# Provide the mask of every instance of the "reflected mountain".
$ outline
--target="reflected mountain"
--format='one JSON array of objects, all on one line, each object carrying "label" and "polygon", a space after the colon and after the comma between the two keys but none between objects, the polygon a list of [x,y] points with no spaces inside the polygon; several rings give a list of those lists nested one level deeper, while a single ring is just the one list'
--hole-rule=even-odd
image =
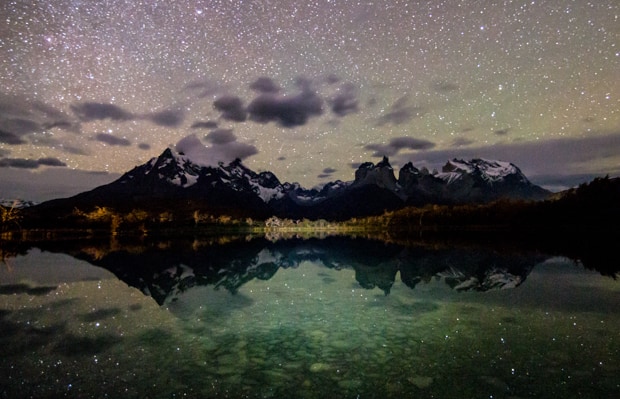
[{"label": "reflected mountain", "polygon": [[442,244],[425,244],[404,246],[359,238],[339,237],[329,237],[321,239],[289,239],[272,242],[263,238],[247,240],[234,240],[225,244],[217,244],[194,241],[175,241],[134,244],[89,243],[64,242],[62,246],[36,245],[46,250],[65,253],[110,271],[123,281],[149,295],[160,305],[175,301],[181,294],[198,287],[210,286],[225,289],[234,295],[245,284],[254,279],[268,280],[282,268],[297,268],[305,262],[312,262],[334,270],[353,269],[359,286],[366,289],[378,288],[388,295],[399,274],[402,282],[413,290],[417,285],[436,279],[442,280],[453,289],[461,291],[482,291],[513,288],[523,283],[534,266],[550,257],[533,250],[512,250],[504,248],[473,247]]}]

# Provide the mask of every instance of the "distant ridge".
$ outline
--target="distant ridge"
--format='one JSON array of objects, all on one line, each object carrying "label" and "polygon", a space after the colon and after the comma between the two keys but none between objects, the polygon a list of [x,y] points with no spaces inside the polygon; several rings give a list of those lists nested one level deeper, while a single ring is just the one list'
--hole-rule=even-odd
[{"label": "distant ridge", "polygon": [[481,159],[465,160],[454,159],[447,162],[440,172],[431,173],[425,168],[418,169],[411,163],[404,164],[396,177],[387,157],[376,164],[370,162],[362,163],[355,172],[355,180],[346,182],[337,180],[326,184],[321,189],[306,189],[295,183],[282,183],[271,171],[257,173],[246,167],[238,159],[227,164],[221,163],[216,166],[200,165],[181,152],[168,147],[162,154],[124,174],[116,181],[69,198],[48,201],[36,207],[41,210],[57,211],[107,206],[123,210],[139,208],[152,209],[189,210],[193,207],[212,214],[239,217],[267,218],[273,215],[280,217],[339,220],[374,215],[412,205],[486,203],[500,199],[542,200],[550,196],[550,192],[530,182],[517,166],[508,162]]}]

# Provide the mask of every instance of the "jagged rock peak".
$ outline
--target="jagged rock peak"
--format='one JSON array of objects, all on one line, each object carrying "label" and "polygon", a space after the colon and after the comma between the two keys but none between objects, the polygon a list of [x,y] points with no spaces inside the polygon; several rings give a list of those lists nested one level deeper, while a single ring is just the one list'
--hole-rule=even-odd
[{"label": "jagged rock peak", "polygon": [[387,188],[391,190],[396,190],[397,181],[394,175],[393,169],[389,163],[388,158],[384,156],[381,162],[377,163],[376,165],[371,162],[362,163],[355,173],[355,178],[354,185],[359,185],[374,184],[382,188]]},{"label": "jagged rock peak", "polygon": [[383,156],[383,160],[376,164],[375,168],[380,168],[385,167],[392,168],[389,162],[389,160],[387,156]]}]

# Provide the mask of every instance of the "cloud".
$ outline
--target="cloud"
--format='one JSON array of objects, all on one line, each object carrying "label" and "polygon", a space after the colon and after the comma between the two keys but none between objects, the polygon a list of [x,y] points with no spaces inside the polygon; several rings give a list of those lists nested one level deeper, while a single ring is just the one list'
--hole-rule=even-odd
[{"label": "cloud", "polygon": [[41,158],[37,161],[40,165],[58,167],[65,167],[68,165],[57,158],[51,157],[44,157],[46,158]]},{"label": "cloud", "polygon": [[3,183],[2,195],[7,198],[19,198],[39,202],[59,198],[66,198],[111,182],[119,177],[119,174],[110,174],[103,172],[94,172],[64,168],[48,168],[30,169],[0,168],[0,179]]},{"label": "cloud", "polygon": [[333,168],[327,167],[328,168],[324,168],[321,174],[317,175],[318,178],[322,179],[331,177],[331,176],[338,170]]},{"label": "cloud", "polygon": [[367,144],[364,148],[375,151],[372,157],[393,156],[403,149],[418,150],[427,150],[435,147],[435,143],[426,140],[413,138],[414,137],[397,137],[391,139],[387,145],[379,144]]},{"label": "cloud", "polygon": [[1,130],[0,131],[0,143],[3,143],[11,145],[15,145],[26,144],[27,142],[18,135],[7,131]]},{"label": "cloud", "polygon": [[247,112],[243,105],[243,101],[239,97],[227,95],[220,97],[214,101],[213,105],[215,109],[221,112],[222,118],[233,121],[242,122],[247,119]]},{"label": "cloud", "polygon": [[44,130],[50,130],[54,128],[61,128],[61,129],[70,131],[79,132],[79,127],[78,125],[68,121],[59,120],[59,121],[52,122],[44,124],[42,126]]},{"label": "cloud", "polygon": [[423,107],[409,105],[409,96],[403,96],[396,101],[390,108],[389,112],[379,118],[377,122],[377,126],[382,126],[387,124],[400,125],[420,116],[423,115],[424,111]]},{"label": "cloud", "polygon": [[474,141],[470,139],[462,137],[458,137],[454,139],[451,144],[452,147],[460,147],[467,146],[474,143]]},{"label": "cloud", "polygon": [[461,88],[457,84],[444,80],[439,80],[431,83],[431,88],[437,92],[442,93],[446,93],[450,92],[457,91]]},{"label": "cloud", "polygon": [[350,84],[344,84],[338,91],[334,97],[329,100],[330,105],[333,113],[341,117],[345,116],[351,113],[356,113],[358,110],[358,103],[356,89],[354,85]]},{"label": "cloud", "polygon": [[177,127],[181,125],[184,119],[184,112],[181,110],[166,110],[154,113],[153,113],[146,116],[149,120],[156,124],[160,126],[171,127]]},{"label": "cloud", "polygon": [[233,133],[233,129],[217,129],[208,133],[205,137],[205,139],[213,144],[224,144],[236,141],[236,137]]},{"label": "cloud", "polygon": [[6,167],[26,169],[35,169],[40,166],[36,160],[20,158],[5,158],[0,160],[0,167]]},{"label": "cloud", "polygon": [[131,113],[126,111],[120,107],[112,104],[91,102],[86,102],[84,103],[76,104],[69,106],[72,110],[81,121],[86,122],[97,120],[111,119],[117,121],[126,121],[135,119],[135,116]]},{"label": "cloud", "polygon": [[250,88],[255,91],[262,93],[276,93],[280,91],[280,87],[269,77],[260,77],[250,84]]},{"label": "cloud", "polygon": [[204,128],[209,129],[213,129],[218,127],[218,123],[214,121],[195,121],[191,126],[192,129]]},{"label": "cloud", "polygon": [[89,122],[99,120],[104,120],[108,119],[114,121],[122,122],[143,119],[148,120],[157,125],[167,127],[177,127],[181,125],[184,119],[184,112],[181,110],[174,110],[170,109],[151,113],[139,114],[135,114],[124,109],[116,105],[107,103],[87,102],[84,103],[74,104],[70,106],[71,109],[81,122]]},{"label": "cloud", "polygon": [[43,130],[42,126],[38,123],[32,120],[18,118],[12,119],[4,120],[2,124],[4,129],[8,130],[8,131],[20,136],[23,135],[36,132]]},{"label": "cloud", "polygon": [[236,140],[226,142],[222,144],[213,144],[210,146],[204,146],[195,134],[192,134],[179,141],[176,145],[176,150],[183,153],[194,162],[201,165],[210,166],[217,166],[219,162],[229,163],[237,158],[242,160],[259,152],[254,146],[238,142]]},{"label": "cloud", "polygon": [[42,132],[56,128],[77,133],[80,131],[79,124],[63,112],[53,107],[39,101],[29,99],[19,96],[10,96],[0,94],[0,125],[2,128],[0,134],[0,142],[7,144],[25,144],[26,140],[22,137],[29,134]]},{"label": "cloud", "polygon": [[510,130],[510,128],[506,128],[504,129],[499,129],[494,131],[494,134],[500,136],[504,136],[508,134]]},{"label": "cloud", "polygon": [[340,79],[337,75],[332,73],[333,74],[328,74],[325,79],[326,83],[327,83],[331,85],[339,82],[340,80]]},{"label": "cloud", "polygon": [[43,165],[44,166],[64,167],[67,165],[56,158],[46,157],[48,158],[41,158],[37,160],[21,158],[8,158],[0,159],[0,167],[4,168],[7,167],[11,168],[28,169],[36,169]]},{"label": "cloud", "polygon": [[147,143],[139,143],[138,146],[139,149],[143,150],[147,150],[151,149],[151,145]]},{"label": "cloud", "polygon": [[330,168],[325,168],[322,173],[321,173],[316,176],[320,179],[327,179],[327,178],[332,176],[337,170],[338,169]]},{"label": "cloud", "polygon": [[63,152],[72,154],[77,155],[91,155],[88,151],[82,148],[68,144],[67,140],[62,141],[48,135],[43,136],[38,136],[37,138],[32,140],[32,143],[39,146],[44,146],[56,149]]},{"label": "cloud", "polygon": [[223,89],[219,84],[208,80],[197,80],[186,85],[183,89],[185,91],[190,91],[196,93],[198,98],[203,98],[215,95],[221,92]]},{"label": "cloud", "polygon": [[112,146],[129,146],[132,144],[129,140],[122,138],[117,137],[113,135],[105,133],[99,133],[94,137],[95,139],[96,140]]},{"label": "cloud", "polygon": [[270,94],[262,94],[255,98],[249,105],[247,109],[250,115],[250,119],[259,123],[278,122],[281,126],[289,128],[304,125],[310,117],[319,115],[323,113],[322,105],[323,101],[314,91],[308,90],[304,90],[300,93],[293,96],[282,96]]}]

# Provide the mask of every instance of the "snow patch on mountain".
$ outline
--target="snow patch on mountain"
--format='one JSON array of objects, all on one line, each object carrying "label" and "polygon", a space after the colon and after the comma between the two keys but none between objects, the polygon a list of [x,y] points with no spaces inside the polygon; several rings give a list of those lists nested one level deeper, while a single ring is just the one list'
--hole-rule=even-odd
[{"label": "snow patch on mountain", "polygon": [[0,206],[2,206],[6,208],[11,208],[20,209],[25,208],[36,205],[37,204],[36,202],[19,199],[0,199]]},{"label": "snow patch on mountain", "polygon": [[443,179],[446,183],[450,184],[460,179],[466,175],[478,175],[484,180],[490,183],[494,183],[504,180],[508,175],[517,175],[521,181],[526,182],[527,180],[518,167],[509,162],[493,160],[479,159],[473,159],[469,161],[454,159],[447,162],[442,169],[442,173],[437,173],[436,177]]}]

